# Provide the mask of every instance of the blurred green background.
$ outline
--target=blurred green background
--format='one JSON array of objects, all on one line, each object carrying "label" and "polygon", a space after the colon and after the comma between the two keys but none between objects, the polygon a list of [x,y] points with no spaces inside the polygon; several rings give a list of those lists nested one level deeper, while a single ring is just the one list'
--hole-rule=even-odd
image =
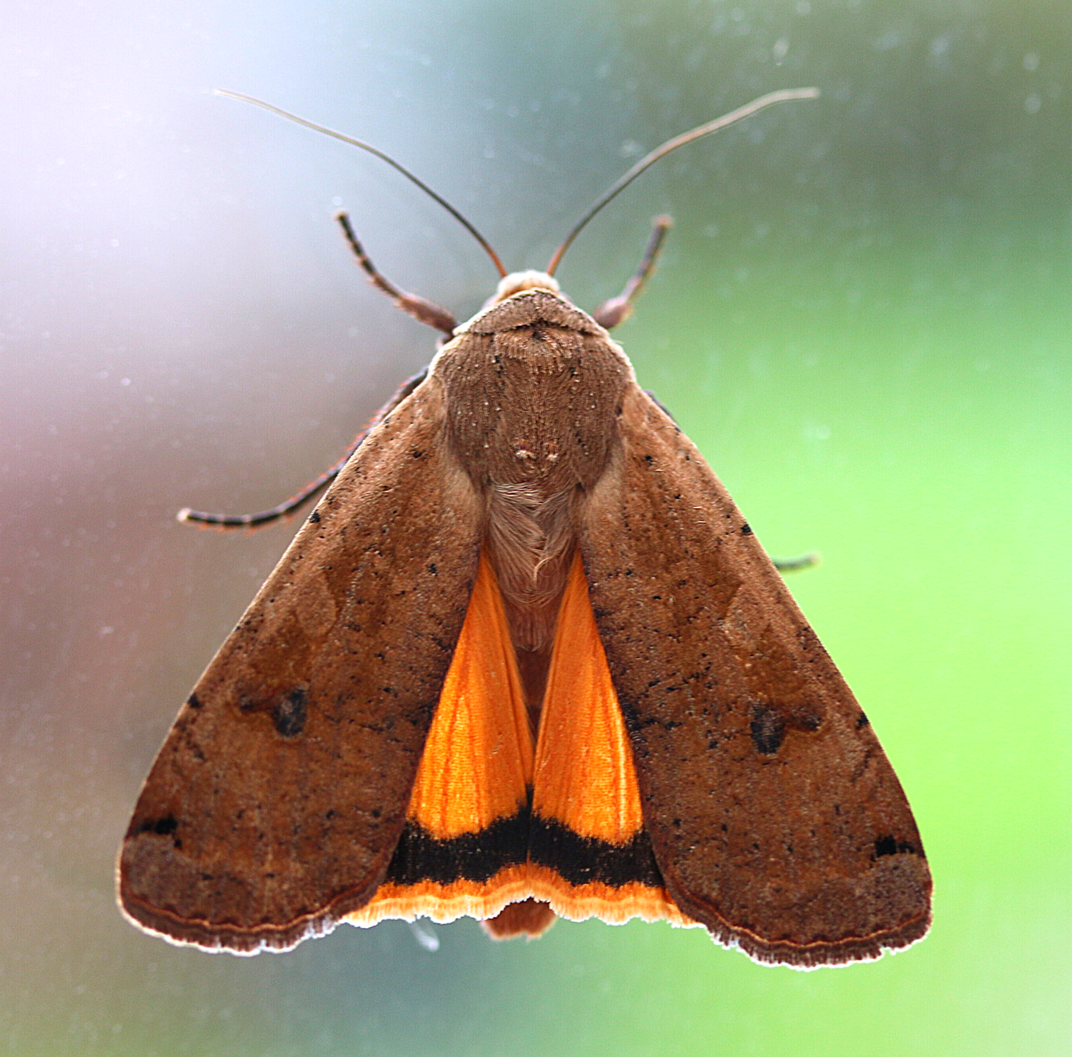
[{"label": "blurred green background", "polygon": [[[1072,823],[1069,560],[1072,496],[1072,12],[1067,0],[532,3],[114,2],[88,6],[47,0],[8,11],[0,50],[2,281],[0,578],[5,622],[0,638],[0,1047],[18,1055],[520,1055],[681,1054],[1052,1055],[1072,1050]],[[172,948],[129,927],[113,908],[112,861],[140,783],[181,700],[284,547],[292,525],[234,537],[188,530],[172,520],[181,505],[243,512],[272,504],[330,463],[398,381],[430,359],[435,338],[364,284],[330,218],[346,206],[374,259],[395,282],[470,315],[495,284],[489,263],[453,221],[377,161],[210,92],[219,86],[250,93],[366,139],[395,155],[469,215],[511,267],[543,267],[573,220],[644,150],[772,88],[820,86],[821,101],[791,104],[679,153],[636,183],[577,241],[558,277],[587,309],[621,288],[659,211],[677,220],[660,269],[619,337],[639,372],[710,459],[772,554],[820,550],[825,562],[790,585],[867,710],[912,801],[936,878],[935,927],[923,944],[874,964],[806,973],[761,967],[693,932],[656,925],[559,924],[537,943],[491,944],[470,920],[417,933],[403,922],[337,932],[287,955],[240,959]]]}]

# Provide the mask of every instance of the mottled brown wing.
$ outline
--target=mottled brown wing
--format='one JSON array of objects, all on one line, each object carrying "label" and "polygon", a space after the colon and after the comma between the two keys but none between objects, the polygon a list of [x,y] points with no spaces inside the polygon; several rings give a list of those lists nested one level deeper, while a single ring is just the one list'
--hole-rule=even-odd
[{"label": "mottled brown wing", "polygon": [[918,832],[904,793],[863,712],[731,499],[697,450],[654,402],[633,385],[622,406],[620,449],[584,507],[581,544],[593,607],[632,745],[645,823],[667,888],[684,913],[703,923],[720,943],[737,944],[756,959],[805,966],[868,958],[915,941],[928,930],[931,881]]},{"label": "mottled brown wing", "polygon": [[142,791],[119,859],[120,904],[136,923],[175,941],[248,952],[265,947],[283,948],[330,929],[342,916],[367,902],[382,879],[399,836],[426,735],[463,620],[482,545],[482,512],[471,483],[444,443],[445,418],[440,383],[426,381],[371,432],[309,519],[194,689],[163,745]]}]

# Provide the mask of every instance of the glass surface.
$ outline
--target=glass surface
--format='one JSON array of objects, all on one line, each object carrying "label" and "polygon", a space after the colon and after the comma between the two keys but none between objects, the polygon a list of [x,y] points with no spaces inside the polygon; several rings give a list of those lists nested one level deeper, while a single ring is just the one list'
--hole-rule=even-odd
[{"label": "glass surface", "polygon": [[[0,694],[0,1050],[23,1055],[513,1055],[686,1054],[1053,1055],[1068,1053],[1072,855],[1069,532],[1072,527],[1072,10],[1066,1],[546,3],[122,3],[84,6],[47,0],[8,11],[0,54],[3,321]],[[640,374],[706,455],[774,555],[820,550],[824,561],[789,584],[866,709],[912,801],[936,879],[935,928],[921,945],[876,963],[808,973],[758,966],[691,929],[559,923],[537,943],[489,943],[477,925],[345,927],[288,955],[241,959],[174,948],[131,929],[113,905],[113,858],[143,776],[181,701],[286,544],[294,525],[226,536],[176,525],[180,506],[243,512],[272,505],[331,463],[398,382],[430,359],[436,338],[365,285],[330,217],[346,207],[373,258],[393,281],[469,316],[495,286],[490,262],[450,218],[377,160],[211,92],[217,86],[250,93],[372,142],[410,167],[469,216],[512,268],[540,267],[589,202],[648,148],[771,89],[813,84],[821,100],[787,105],[681,152],[643,177],[585,231],[559,270],[564,289],[588,310],[622,287],[659,212],[676,218],[664,258],[631,320],[617,333]]]}]

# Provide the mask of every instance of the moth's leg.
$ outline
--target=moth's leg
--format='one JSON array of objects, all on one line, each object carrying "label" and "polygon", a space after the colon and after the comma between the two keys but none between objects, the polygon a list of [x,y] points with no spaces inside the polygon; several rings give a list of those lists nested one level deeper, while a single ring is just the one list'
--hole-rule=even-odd
[{"label": "moth's leg", "polygon": [[652,233],[640,263],[636,271],[626,284],[621,294],[602,303],[594,314],[595,321],[609,330],[623,321],[633,312],[633,302],[639,295],[645,283],[654,269],[655,263],[663,242],[672,224],[671,217],[662,214],[654,220]]},{"label": "moth's leg", "polygon": [[258,528],[288,516],[298,509],[334,480],[356,448],[356,445],[337,463],[303,488],[298,493],[272,508],[257,513],[236,515],[196,511],[187,507],[178,512],[177,519],[181,522],[227,529],[238,528]]},{"label": "moth's leg", "polygon": [[372,284],[390,297],[398,307],[421,322],[452,337],[457,323],[452,313],[434,302],[398,289],[383,276],[371,261],[355,234],[346,213],[340,212],[336,217],[355,256]]},{"label": "moth's leg", "polygon": [[331,467],[291,497],[274,507],[257,513],[236,515],[196,511],[185,507],[177,513],[177,519],[181,522],[226,529],[239,528],[258,528],[289,516],[329,485],[341,471],[372,428],[414,390],[427,376],[426,368],[405,382],[360,433],[356,437],[343,456]]},{"label": "moth's leg", "polygon": [[817,566],[821,560],[819,553],[812,551],[792,558],[782,559],[774,559],[773,563],[780,572],[794,572]]}]

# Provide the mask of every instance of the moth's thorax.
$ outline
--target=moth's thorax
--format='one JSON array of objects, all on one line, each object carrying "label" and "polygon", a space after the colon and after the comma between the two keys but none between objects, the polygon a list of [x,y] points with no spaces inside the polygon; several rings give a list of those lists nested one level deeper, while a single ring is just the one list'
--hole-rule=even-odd
[{"label": "moth's thorax", "polygon": [[576,512],[579,504],[607,470],[619,441],[618,420],[626,387],[635,382],[631,365],[603,327],[557,292],[554,280],[540,273],[521,273],[505,278],[495,299],[456,333],[435,358],[430,372],[444,387],[450,448],[486,502],[486,538],[500,584],[515,647],[539,653],[549,647],[558,606],[576,543]]},{"label": "moth's thorax", "polygon": [[530,484],[547,493],[594,485],[606,468],[624,390],[635,375],[623,352],[591,317],[548,286],[555,281],[540,273],[517,273],[504,279],[499,291],[523,287],[494,302],[457,330],[453,339],[439,351],[430,371],[445,387],[450,440],[461,461],[480,488],[495,484]]}]

